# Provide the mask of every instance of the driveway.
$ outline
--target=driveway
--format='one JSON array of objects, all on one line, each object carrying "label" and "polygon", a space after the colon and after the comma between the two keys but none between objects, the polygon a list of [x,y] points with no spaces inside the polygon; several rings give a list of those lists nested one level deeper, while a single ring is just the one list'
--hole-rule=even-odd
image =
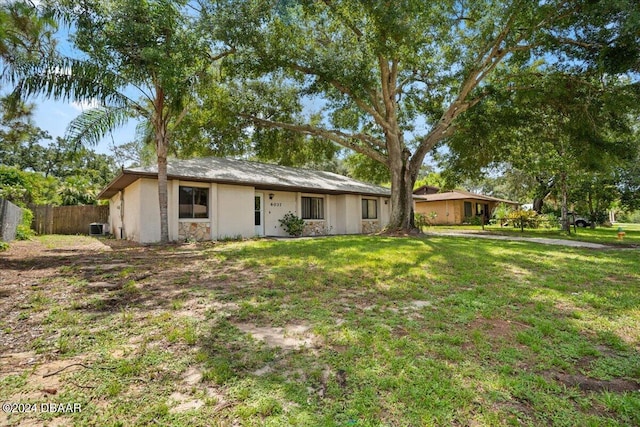
[{"label": "driveway", "polygon": [[460,231],[448,231],[446,232],[425,232],[424,235],[437,236],[450,236],[459,237],[480,238],[497,240],[516,241],[522,241],[538,243],[550,245],[564,246],[580,248],[601,249],[621,249],[614,246],[588,242],[570,240],[533,237],[507,236],[501,235],[485,234],[481,232],[473,231],[462,232]]}]

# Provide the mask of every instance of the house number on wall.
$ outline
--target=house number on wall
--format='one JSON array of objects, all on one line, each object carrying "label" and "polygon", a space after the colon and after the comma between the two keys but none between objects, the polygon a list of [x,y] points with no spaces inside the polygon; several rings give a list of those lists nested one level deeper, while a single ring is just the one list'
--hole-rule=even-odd
[{"label": "house number on wall", "polygon": [[282,203],[276,203],[272,202],[271,201],[270,206],[275,207],[281,207],[282,205]]}]

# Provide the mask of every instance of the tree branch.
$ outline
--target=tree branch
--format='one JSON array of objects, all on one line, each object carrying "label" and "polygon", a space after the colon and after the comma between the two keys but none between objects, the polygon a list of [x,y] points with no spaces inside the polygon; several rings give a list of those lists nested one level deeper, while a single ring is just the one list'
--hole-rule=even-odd
[{"label": "tree branch", "polygon": [[589,43],[567,38],[556,38],[557,41],[563,44],[566,44],[581,47],[588,49],[599,49],[603,46],[602,45],[597,43]]},{"label": "tree branch", "polygon": [[322,74],[308,67],[295,63],[291,63],[287,64],[284,64],[299,72],[309,75],[318,76],[331,85],[341,93],[351,98],[359,108],[371,115],[378,124],[385,129],[389,128],[389,125],[381,113],[358,97],[354,95],[350,89],[338,81]]},{"label": "tree branch", "polygon": [[350,22],[341,14],[337,11],[333,4],[330,0],[323,0],[323,2],[329,9],[333,13],[351,30],[359,41],[363,35],[362,31],[357,28],[354,24]]},{"label": "tree branch", "polygon": [[214,56],[210,54],[207,55],[212,62],[214,62],[224,58],[235,53],[236,53],[237,49],[234,47],[230,47],[229,49]]},{"label": "tree branch", "polygon": [[422,162],[427,153],[434,147],[437,142],[450,135],[453,131],[451,124],[456,117],[475,105],[484,97],[482,96],[466,102],[468,96],[477,86],[498,64],[505,57],[509,51],[501,46],[509,33],[516,16],[512,13],[509,17],[504,27],[498,35],[487,52],[479,56],[479,66],[471,71],[463,83],[460,91],[457,97],[449,106],[433,129],[425,137],[414,154],[411,161],[412,166]]},{"label": "tree branch", "polygon": [[180,124],[185,117],[189,110],[189,107],[187,102],[187,106],[185,106],[176,118],[171,129],[167,129],[166,136],[167,140],[171,140],[174,131]]},{"label": "tree branch", "polygon": [[350,134],[334,129],[330,130],[308,125],[299,125],[282,122],[263,119],[252,115],[244,114],[240,114],[241,117],[251,120],[256,124],[263,127],[284,129],[289,130],[303,134],[323,137],[345,147],[372,158],[388,166],[388,158],[370,145],[359,145],[352,140],[359,140],[366,144],[372,144],[378,147],[384,147],[384,144],[372,137],[363,133]]}]

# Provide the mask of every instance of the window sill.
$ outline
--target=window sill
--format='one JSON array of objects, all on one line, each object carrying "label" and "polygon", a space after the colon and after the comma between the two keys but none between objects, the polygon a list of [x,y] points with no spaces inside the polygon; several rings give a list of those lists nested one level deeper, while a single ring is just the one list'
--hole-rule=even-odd
[{"label": "window sill", "polygon": [[198,223],[202,223],[209,222],[212,220],[209,218],[179,218],[178,221],[181,222]]}]

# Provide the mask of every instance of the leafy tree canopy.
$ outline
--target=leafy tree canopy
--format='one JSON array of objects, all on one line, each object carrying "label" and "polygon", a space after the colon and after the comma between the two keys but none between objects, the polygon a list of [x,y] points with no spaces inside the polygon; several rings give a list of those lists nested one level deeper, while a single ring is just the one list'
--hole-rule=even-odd
[{"label": "leafy tree canopy", "polygon": [[60,200],[58,193],[58,181],[53,177],[46,177],[40,173],[24,171],[12,166],[8,166],[0,164],[0,197],[20,206],[25,207],[29,204],[58,204]]},{"label": "leafy tree canopy", "polygon": [[[450,0],[431,2],[405,0],[401,2],[344,0],[333,1],[293,0],[228,0],[209,2],[210,16],[218,38],[235,47],[238,54],[228,58],[229,68],[252,78],[250,86],[273,80],[284,82],[300,102],[316,102],[321,120],[316,122],[310,113],[285,120],[272,114],[276,106],[267,100],[260,109],[240,109],[238,113],[258,126],[282,129],[328,139],[376,161],[389,168],[392,187],[391,229],[408,229],[410,220],[411,193],[426,154],[457,132],[458,119],[484,102],[495,92],[518,87],[523,78],[531,79],[556,67],[575,74],[598,68],[605,58],[617,57],[604,52],[638,37],[635,20],[620,17],[640,10],[638,4],[630,1],[612,2],[610,7],[603,1],[478,1]],[[536,58],[554,58],[541,70],[531,66]],[[594,34],[599,37],[594,44],[586,44],[584,40]],[[633,65],[632,61],[619,68],[626,72]],[[598,26],[611,29],[611,34],[598,30]],[[479,145],[475,148],[479,153],[486,147]]]},{"label": "leafy tree canopy", "polygon": [[[14,169],[5,169],[4,193],[8,198],[22,203],[51,204],[94,204],[99,190],[113,178],[115,171],[114,160],[108,155],[100,154],[84,147],[79,147],[63,138],[59,138],[46,144],[51,138],[46,132],[34,125],[32,117],[34,106],[2,98],[0,102],[0,164]],[[76,195],[72,198],[59,197],[63,192],[71,189]]]},{"label": "leafy tree canopy", "polygon": [[36,60],[50,54],[55,45],[52,39],[52,33],[56,28],[56,24],[51,15],[43,12],[34,1],[2,1],[0,5],[0,76],[1,80],[14,78],[14,68]]}]

